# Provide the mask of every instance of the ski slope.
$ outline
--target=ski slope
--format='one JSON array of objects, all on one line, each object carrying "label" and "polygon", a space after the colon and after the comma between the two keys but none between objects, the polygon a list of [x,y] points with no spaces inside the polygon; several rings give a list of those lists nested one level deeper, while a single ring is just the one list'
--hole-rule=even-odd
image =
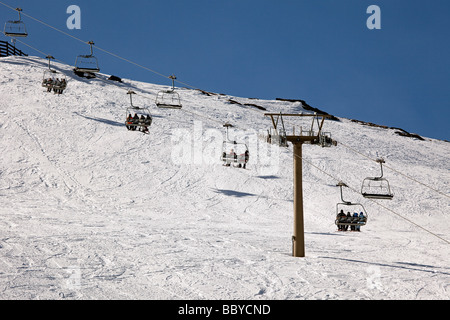
[{"label": "ski slope", "polygon": [[[153,101],[158,91],[167,87],[124,79],[124,83],[108,82],[106,74],[89,80],[76,77],[65,64],[53,63],[56,69],[67,74],[69,83],[63,95],[48,93],[40,86],[47,61],[36,57],[9,57],[0,59],[0,299],[272,299],[409,299],[450,299],[450,211],[450,143],[427,138],[423,141],[397,135],[394,130],[360,125],[347,119],[326,122],[324,127],[339,144],[331,149],[308,145],[303,146],[303,166],[306,258],[291,257],[293,214],[293,191],[292,146],[286,149],[268,145],[259,137],[272,127],[270,119],[255,107],[229,103],[229,99],[262,106],[269,112],[302,112],[301,103],[262,100],[220,95],[208,96],[197,90],[179,89],[183,105],[181,110],[157,109]],[[344,190],[345,200],[363,203],[369,215],[368,224],[359,232],[338,232],[334,223],[336,202],[341,202],[337,180],[342,180],[352,188]],[[225,121],[237,126],[230,136],[245,140],[250,147],[250,160],[247,170],[222,166],[220,159]],[[373,158],[384,157],[388,166],[398,171],[383,168],[395,194],[394,199],[371,201],[356,193],[365,177],[379,175],[379,165],[351,149]],[[130,88],[138,94],[132,102],[150,107],[153,117],[149,135],[127,131],[124,124],[129,98],[126,93]],[[440,194],[404,176],[408,175],[444,194]],[[426,231],[402,218],[410,219]]]}]

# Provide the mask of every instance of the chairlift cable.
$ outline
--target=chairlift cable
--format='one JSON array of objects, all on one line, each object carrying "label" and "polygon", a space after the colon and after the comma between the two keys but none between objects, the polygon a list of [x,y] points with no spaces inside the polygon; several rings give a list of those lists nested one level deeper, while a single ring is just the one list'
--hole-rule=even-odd
[{"label": "chairlift cable", "polygon": [[[96,46],[97,49],[127,62],[166,78],[172,79],[171,76],[167,76],[163,74],[149,68],[141,65],[135,62],[120,56],[105,49]],[[81,39],[48,24],[43,21],[32,16],[28,14],[22,12],[22,16],[23,15],[44,25],[52,29],[72,38],[83,43],[89,43]],[[423,183],[413,178],[408,176],[393,168],[385,166],[395,172],[400,174],[424,186],[429,188],[434,191],[449,198],[450,196]],[[377,161],[369,157],[339,141],[339,143],[353,151],[360,154],[365,157],[373,161]],[[1,4],[10,9],[16,11],[16,8],[8,5],[0,1],[0,5]],[[194,89],[199,89],[186,83],[178,80],[176,80],[177,82],[185,85]],[[45,55],[44,53],[34,48],[37,51]],[[18,41],[28,46],[28,45],[19,40]]]},{"label": "chairlift cable", "polygon": [[[170,77],[130,60],[120,56],[100,47],[96,46],[97,49],[115,57],[122,60],[146,70],[154,73],[163,77],[171,79]],[[369,200],[416,226],[442,240],[449,244],[449,241],[430,231],[407,218],[397,213],[391,209],[377,202],[370,198]],[[87,43],[87,42],[70,34],[48,24],[32,16],[25,13],[21,14],[44,25],[50,28],[74,39],[83,43]],[[399,174],[436,192],[449,198],[450,196],[423,183],[393,168],[386,166],[386,167]],[[311,165],[323,173],[336,180],[341,181],[313,164],[309,161],[297,155],[293,155],[300,158],[304,161]],[[373,161],[377,161],[343,143],[339,141],[343,146]],[[46,56],[47,54],[23,42],[24,41],[16,40],[21,43],[37,51]],[[184,82],[177,80],[177,82],[185,85],[194,89],[199,89]],[[16,9],[0,1],[0,4],[4,5],[12,10],[16,10]],[[353,188],[349,187],[352,190],[357,193],[360,193]],[[211,118],[207,119],[217,122],[218,121]],[[195,113],[185,110],[186,112]]]},{"label": "chairlift cable", "polygon": [[[145,70],[149,71],[162,77],[170,79],[170,76],[167,76],[161,73],[130,60],[100,47],[95,46],[96,49],[104,52],[117,58],[127,62]],[[85,44],[88,42],[81,39],[72,35],[53,26],[49,24],[26,13],[21,14],[25,16],[52,29],[61,33],[62,34]],[[193,89],[199,89],[189,84],[178,80],[174,80],[177,82]],[[0,5],[1,4],[15,11],[16,9],[0,1]]]},{"label": "chairlift cable", "polygon": [[[117,58],[127,62],[145,70],[149,71],[162,77],[166,78],[171,79],[172,76],[167,76],[161,73],[130,60],[100,47],[95,46],[96,49],[104,52]],[[62,34],[85,44],[89,42],[83,40],[57,28],[49,24],[26,13],[21,14],[37,22]],[[173,80],[190,88],[198,90],[198,88],[187,83],[179,80],[172,79]],[[0,4],[4,5],[10,9],[15,11],[16,9],[0,1]],[[35,49],[37,51],[46,56],[42,51]],[[27,46],[32,47],[25,44]]]},{"label": "chairlift cable", "polygon": [[[430,189],[448,198],[450,198],[450,196],[428,185],[393,168],[389,166],[386,165],[384,166],[395,172],[409,179]],[[373,159],[359,151],[355,149],[340,141],[335,140],[337,141],[337,142],[352,151],[372,161],[377,162],[375,159]],[[28,47],[29,47],[46,56],[47,54],[29,45],[22,41],[17,39],[17,41],[23,44]],[[82,40],[72,36],[72,35],[67,34],[70,36],[80,41],[84,42]],[[213,121],[218,122],[218,121],[208,117],[208,119]],[[189,112],[193,114],[195,114],[196,113],[192,112],[184,110],[184,111]],[[257,110],[254,110],[256,112],[261,113],[263,113]],[[8,7],[12,9],[14,9],[12,7],[5,5]],[[135,64],[134,62],[130,61],[128,62]],[[0,4],[5,4],[1,2],[0,0]],[[200,116],[202,115],[197,114],[195,115]],[[104,50],[97,47],[99,49],[104,51]],[[64,34],[65,32],[60,31]],[[57,59],[56,59],[54,60],[61,61]],[[146,68],[146,67],[141,66],[141,67]],[[59,30],[55,28],[56,30],[61,31]],[[40,20],[35,19],[38,21]],[[207,118],[203,116],[202,116],[202,117]]]},{"label": "chairlift cable", "polygon": [[[438,193],[450,199],[450,195],[444,193],[418,180],[403,173],[396,169],[384,164],[384,168],[385,167],[411,180],[428,188],[433,191]],[[372,161],[377,162],[377,160],[373,159],[359,151],[353,148],[340,141],[337,142],[352,151]]]},{"label": "chairlift cable", "polygon": [[[38,52],[44,56],[44,57],[49,56],[49,54],[42,51],[29,45],[23,41],[18,39],[15,40],[18,42],[19,42],[24,45]],[[56,58],[55,60],[57,60]]]},{"label": "chairlift cable", "polygon": [[[420,181],[401,172],[400,171],[385,164],[383,164],[385,168],[387,168],[403,176],[408,179],[409,179],[438,193],[450,199],[450,195],[446,194],[445,193],[430,186]],[[334,139],[337,143],[342,145],[352,151],[370,160],[378,163],[377,159],[373,159],[365,154],[353,148],[342,142],[335,139]],[[260,112],[261,111],[251,109],[256,112]]]},{"label": "chairlift cable", "polygon": [[[46,57],[47,56],[49,56],[50,55],[28,44],[21,40],[16,39],[18,40],[17,41],[33,50],[34,50],[39,53]],[[115,83],[109,82],[105,80],[100,77],[96,77],[96,79],[101,81],[107,84],[116,86],[119,89],[127,91],[130,89],[126,88],[116,85]],[[52,59],[63,64],[70,66],[70,64],[62,60],[56,58]],[[149,100],[152,98],[143,95],[141,94],[137,94],[136,92],[137,95]]]},{"label": "chairlift cable", "polygon": [[[368,200],[372,202],[386,210],[392,213],[417,227],[430,234],[449,244],[450,244],[450,241],[447,240],[433,232],[425,228],[411,220],[405,217],[386,206],[372,199],[368,198]],[[291,151],[293,155],[293,156],[297,157],[303,161],[304,161],[318,170],[326,175],[339,182],[343,181],[341,180],[343,179],[338,179],[332,175],[326,172],[322,169],[315,165],[310,161],[298,155],[296,155]],[[351,187],[347,184],[346,184],[349,189],[359,194],[359,191],[358,191],[352,187]]]},{"label": "chairlift cable", "polygon": [[[117,88],[126,91],[127,93],[130,89],[115,84],[115,83],[107,81],[101,77],[97,76],[96,79],[103,82],[108,85],[113,85]],[[19,42],[33,50],[34,50],[39,53],[46,57],[50,56],[50,55],[24,42],[25,41],[18,40]],[[148,100],[152,100],[153,103],[153,98],[147,96],[140,93],[136,93],[136,95]],[[66,65],[71,65],[67,63],[66,62],[59,59],[53,58],[56,61]],[[67,75],[65,72],[61,72],[63,73]],[[197,114],[197,116],[202,116],[198,114]],[[136,88],[133,89],[136,91]],[[184,110],[188,112],[190,111]],[[191,113],[195,114],[192,112],[191,112]],[[209,119],[212,120],[214,119]]]},{"label": "chairlift cable", "polygon": [[[404,217],[393,210],[387,207],[372,199],[367,199],[370,201],[410,223],[430,234],[449,244],[450,244],[450,241],[447,240],[425,228],[405,217]],[[293,155],[299,158],[315,168],[324,174],[335,180],[339,182],[343,179],[338,179],[331,174],[330,174],[303,157],[296,155],[291,151]],[[213,122],[219,123],[222,125],[224,124],[218,120],[208,117],[199,114],[185,109],[181,109],[185,112],[187,112],[197,116],[202,117],[209,120]],[[18,40],[19,42],[36,51],[46,56],[49,55],[42,51],[29,45],[22,41]],[[356,150],[343,144],[345,146],[357,153],[358,153],[371,160],[376,161]],[[347,187],[354,192],[360,194],[357,190],[347,185]],[[130,89],[123,88],[116,86],[117,87],[128,91]],[[64,62],[58,59],[54,59],[57,61],[64,63]],[[100,78],[97,78],[109,84],[111,84]],[[148,99],[150,99],[149,97],[141,96]],[[262,113],[256,110],[255,110],[257,113]],[[428,187],[428,186],[422,183],[422,184]],[[413,179],[407,176],[406,177]],[[436,191],[440,193],[442,192]]]}]

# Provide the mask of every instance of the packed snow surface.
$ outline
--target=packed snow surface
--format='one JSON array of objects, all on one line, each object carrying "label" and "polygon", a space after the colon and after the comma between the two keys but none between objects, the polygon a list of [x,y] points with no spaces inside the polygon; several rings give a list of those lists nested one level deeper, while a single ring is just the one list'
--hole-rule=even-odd
[{"label": "packed snow surface", "polygon": [[[180,110],[158,109],[154,103],[157,92],[168,87],[124,79],[123,83],[108,81],[106,74],[94,79],[79,78],[72,73],[70,66],[54,63],[54,67],[68,77],[68,87],[62,96],[47,92],[40,86],[47,61],[36,57],[9,57],[0,59],[0,299],[369,299],[450,299],[450,227],[449,208],[450,178],[450,143],[427,138],[423,141],[397,135],[393,129],[365,126],[343,119],[325,122],[324,128],[339,144],[333,148],[303,145],[303,180],[306,258],[292,258],[293,202],[293,147],[281,148],[266,143],[263,137],[273,125],[263,111],[243,103],[252,103],[266,108],[268,112],[307,113],[299,102],[269,101],[219,95],[205,95],[202,91],[178,88],[184,107]],[[337,203],[341,201],[337,184],[340,179],[350,187],[344,189],[344,199],[363,204],[369,216],[368,224],[358,232],[338,232],[334,223]],[[222,126],[227,121],[235,126],[230,132],[230,139],[247,142],[250,150],[250,161],[246,169],[222,166],[220,159],[225,132]],[[382,156],[386,161],[384,172],[395,194],[393,200],[367,200],[358,192],[364,177],[379,175],[379,165],[371,160]],[[129,88],[137,92],[132,103],[150,108],[154,119],[149,135],[128,131],[124,126]],[[310,119],[293,121],[286,123],[286,130],[310,128]],[[243,104],[230,104],[230,98]]]}]

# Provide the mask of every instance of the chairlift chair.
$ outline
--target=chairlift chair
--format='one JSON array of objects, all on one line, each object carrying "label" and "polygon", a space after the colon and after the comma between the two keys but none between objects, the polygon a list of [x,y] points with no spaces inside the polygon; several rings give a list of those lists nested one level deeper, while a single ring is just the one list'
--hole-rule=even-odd
[{"label": "chairlift chair", "polygon": [[137,130],[144,133],[148,133],[148,127],[150,127],[152,123],[152,117],[150,112],[147,107],[139,107],[133,105],[132,96],[135,92],[131,90],[126,93],[130,95],[130,106],[126,110],[126,118],[125,122],[126,128],[130,131],[135,131]]},{"label": "chairlift chair", "polygon": [[[282,147],[288,147],[287,140],[286,136],[287,136],[283,118],[281,111],[279,115],[280,116],[277,116],[275,124],[275,131],[274,135],[270,135],[270,143],[274,143],[277,144]],[[281,120],[281,127],[278,126],[278,121]]]},{"label": "chairlift chair", "polygon": [[334,145],[336,146],[337,144],[331,137],[331,133],[329,132],[320,132],[319,139],[319,144],[323,147],[330,147]]},{"label": "chairlift chair", "polygon": [[223,146],[222,150],[221,161],[223,161],[225,166],[229,166],[234,162],[239,168],[242,167],[245,169],[247,164],[249,160],[249,152],[248,148],[246,144],[242,142],[238,142],[230,140],[228,134],[228,129],[233,126],[227,123],[222,126],[226,128],[226,140],[223,141]]},{"label": "chairlift chair", "polygon": [[4,26],[4,30],[3,32],[5,36],[14,37],[12,38],[21,37],[27,37],[28,35],[27,30],[25,25],[21,19],[21,13],[22,9],[20,8],[16,8],[15,10],[17,11],[19,16],[19,20],[15,20],[7,21]]},{"label": "chairlift chair", "polygon": [[[340,182],[336,185],[340,187],[341,201],[343,202],[337,203],[336,208],[336,216],[335,223],[338,227],[341,226],[362,226],[366,225],[368,219],[368,215],[363,205],[359,203],[353,203],[349,201],[345,201],[343,198],[343,194],[342,187],[349,187],[345,183]],[[341,210],[345,215],[350,211],[351,217],[344,216],[340,217]],[[354,212],[358,213],[358,217],[353,217]],[[363,216],[360,216],[360,213],[363,213]]]},{"label": "chairlift chair", "polygon": [[43,87],[47,88],[47,91],[50,92],[53,90],[56,93],[60,94],[66,89],[67,85],[67,81],[66,76],[52,69],[51,70],[50,60],[55,58],[49,54],[46,58],[49,60],[48,67],[49,68],[45,70],[43,75],[42,86]]},{"label": "chairlift chair", "polygon": [[74,71],[76,72],[97,73],[100,71],[99,65],[98,64],[98,60],[93,54],[93,48],[94,42],[92,41],[87,42],[90,46],[90,52],[92,52],[88,55],[79,55],[76,59]]},{"label": "chairlift chair", "polygon": [[176,78],[176,76],[172,75],[168,77],[172,80],[172,88],[168,90],[163,90],[158,92],[156,98],[155,102],[157,106],[157,107],[161,108],[172,109],[181,109],[182,107],[179,94],[175,91],[174,85],[174,81]]},{"label": "chairlift chair", "polygon": [[361,193],[365,198],[387,200],[391,200],[394,196],[391,190],[389,182],[387,179],[383,178],[383,163],[385,163],[384,159],[381,158],[376,160],[376,162],[380,163],[381,173],[381,177],[368,177],[364,179],[362,185],[361,189]]},{"label": "chairlift chair", "polygon": [[49,89],[46,91],[50,92],[53,88],[53,84],[56,80],[55,73],[56,75],[56,71],[54,70],[45,70],[43,76],[42,83],[42,87]]}]

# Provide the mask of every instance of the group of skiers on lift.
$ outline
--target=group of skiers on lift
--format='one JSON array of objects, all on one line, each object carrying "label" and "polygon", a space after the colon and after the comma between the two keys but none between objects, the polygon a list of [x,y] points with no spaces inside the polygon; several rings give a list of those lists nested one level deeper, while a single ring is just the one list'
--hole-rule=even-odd
[{"label": "group of skiers on lift", "polygon": [[346,215],[342,209],[338,214],[336,218],[337,220],[338,230],[341,231],[348,231],[348,228],[350,225],[351,231],[358,231],[359,233],[361,225],[364,225],[367,219],[363,212],[357,213],[358,212],[353,213],[353,217],[348,211]]},{"label": "group of skiers on lift", "polygon": [[249,152],[247,149],[243,154],[238,156],[234,149],[231,149],[230,153],[223,152],[222,156],[222,160],[225,162],[224,166],[230,166],[232,161],[233,162],[237,162],[238,164],[237,168],[241,168],[246,169],[246,165],[249,159]]},{"label": "group of skiers on lift", "polygon": [[53,89],[54,93],[61,94],[62,94],[67,85],[66,79],[58,79],[60,78],[55,79],[51,78],[48,78],[43,80],[42,86],[47,88],[47,92],[51,92]]},{"label": "group of skiers on lift", "polygon": [[126,120],[126,126],[128,130],[135,131],[138,126],[138,130],[144,133],[148,133],[149,132],[148,128],[151,124],[152,120],[149,114],[146,116],[142,115],[139,117],[136,112],[134,116],[130,114],[129,114]]}]

